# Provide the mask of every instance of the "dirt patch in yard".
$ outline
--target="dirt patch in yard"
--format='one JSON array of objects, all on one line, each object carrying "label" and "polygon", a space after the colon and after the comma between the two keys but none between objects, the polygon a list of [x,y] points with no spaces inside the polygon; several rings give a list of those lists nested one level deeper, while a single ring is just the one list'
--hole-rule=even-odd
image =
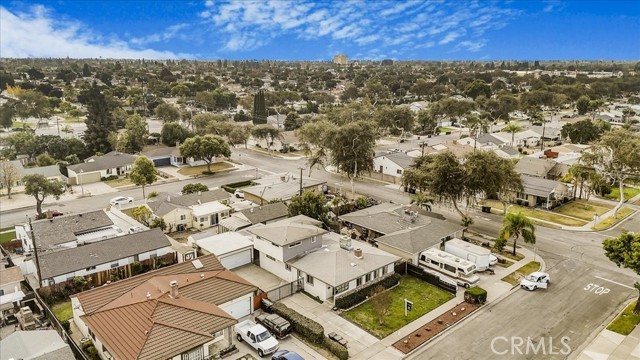
[{"label": "dirt patch in yard", "polygon": [[394,347],[405,354],[407,354],[435,337],[435,336],[449,328],[469,315],[479,308],[479,305],[465,302],[462,302],[430,322],[393,344]]}]

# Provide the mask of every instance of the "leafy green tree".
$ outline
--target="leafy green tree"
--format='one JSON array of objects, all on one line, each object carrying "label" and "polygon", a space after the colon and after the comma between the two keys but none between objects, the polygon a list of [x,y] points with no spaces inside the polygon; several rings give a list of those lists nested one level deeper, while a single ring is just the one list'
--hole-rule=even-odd
[{"label": "leafy green tree", "polygon": [[130,180],[137,186],[142,186],[143,199],[146,199],[145,190],[145,186],[151,184],[156,181],[156,176],[157,172],[153,163],[151,160],[144,156],[139,156],[134,162],[132,169],[129,175]]},{"label": "leafy green tree", "polygon": [[390,310],[393,300],[389,292],[382,285],[378,285],[372,290],[371,297],[369,302],[373,310],[376,315],[379,325],[385,325],[385,320],[389,314]]},{"label": "leafy green tree", "polygon": [[268,124],[263,124],[261,125],[257,125],[252,128],[251,133],[254,138],[259,141],[265,141],[267,145],[267,149],[269,152],[271,147],[276,140],[280,139],[281,135],[280,129],[278,129]]},{"label": "leafy green tree", "polygon": [[418,112],[416,120],[420,128],[423,133],[434,134],[437,128],[438,122],[436,118],[432,114],[429,110],[423,109]]},{"label": "leafy green tree", "polygon": [[323,194],[321,194],[311,191],[305,191],[302,196],[298,195],[293,196],[288,207],[290,217],[299,215],[303,215],[328,223],[328,214],[329,210],[327,206],[327,201]]},{"label": "leafy green tree", "polygon": [[204,160],[207,164],[207,172],[211,173],[210,165],[216,157],[220,156],[229,157],[231,153],[228,143],[222,138],[218,136],[201,136],[197,135],[197,136],[186,139],[184,143],[180,147],[181,156],[191,157],[197,160]]},{"label": "leafy green tree", "polygon": [[41,154],[36,157],[36,164],[40,167],[48,166],[53,165],[57,162],[56,161],[50,154],[46,152]]},{"label": "leafy green tree", "polygon": [[142,206],[137,207],[132,211],[132,215],[136,221],[137,221],[148,227],[149,227],[150,224],[153,217],[153,213],[146,205],[142,205]]},{"label": "leafy green tree", "polygon": [[110,152],[112,148],[108,138],[109,133],[117,131],[116,125],[111,113],[111,107],[106,97],[95,84],[89,90],[87,94],[87,100],[88,112],[86,122],[87,127],[85,134],[84,140],[89,151],[93,153],[99,152],[104,154]]},{"label": "leafy green tree", "polygon": [[255,94],[254,99],[252,118],[254,125],[262,124],[266,124],[268,115],[266,107],[265,95],[263,90],[260,90]]},{"label": "leafy green tree", "polygon": [[292,111],[287,114],[287,115],[284,122],[284,128],[287,132],[288,131],[294,130],[300,127],[299,121],[300,117],[297,112],[293,111]]},{"label": "leafy green tree", "polygon": [[581,96],[576,102],[576,109],[579,115],[583,115],[587,113],[589,110],[589,102],[590,100],[588,96]]},{"label": "leafy green tree", "polygon": [[42,218],[42,204],[45,198],[51,196],[58,200],[65,190],[65,184],[58,180],[50,180],[41,174],[31,174],[23,177],[22,180],[25,186],[25,194],[33,196],[36,201],[36,209],[38,217]]},{"label": "leafy green tree", "polygon": [[31,90],[21,90],[18,94],[18,98],[17,111],[18,115],[24,118],[31,117],[41,118],[50,116],[51,108],[48,98],[39,91]]},{"label": "leafy green tree", "polygon": [[586,119],[573,123],[564,124],[561,130],[561,136],[564,138],[569,138],[572,143],[577,144],[588,144],[599,139],[603,133],[611,129],[611,125],[607,122],[601,120],[595,121]]},{"label": "leafy green tree", "polygon": [[170,104],[164,103],[157,106],[155,110],[155,113],[158,118],[164,122],[177,122],[180,118],[180,112],[177,108]]},{"label": "leafy green tree", "polygon": [[[616,238],[605,239],[603,242],[603,246],[606,256],[619,267],[627,268],[633,271],[638,275],[640,275],[640,233],[631,233],[625,232]],[[640,315],[640,293],[633,312],[636,315]],[[636,281],[633,286],[640,292],[640,282]]]},{"label": "leafy green tree", "polygon": [[590,151],[583,154],[582,161],[586,164],[594,168],[600,174],[618,184],[619,187],[620,197],[618,204],[614,207],[614,217],[618,217],[618,212],[626,200],[624,194],[624,185],[627,180],[640,178],[640,138],[636,136],[630,131],[623,129],[614,129],[602,135],[599,141],[594,143]]},{"label": "leafy green tree", "polygon": [[374,115],[374,118],[380,128],[386,128],[392,135],[398,135],[412,131],[415,124],[414,115],[408,107],[394,107],[384,106],[377,109]]},{"label": "leafy green tree", "polygon": [[0,106],[0,125],[4,128],[11,128],[13,124],[13,120],[16,115],[15,104],[11,104],[8,102]]},{"label": "leafy green tree", "polygon": [[209,191],[209,188],[205,185],[201,183],[193,183],[185,185],[182,189],[182,193],[183,195]]},{"label": "leafy green tree", "polygon": [[486,97],[486,98],[490,98],[492,93],[491,86],[484,81],[485,80],[477,79],[471,83],[466,86],[465,90],[465,94],[475,100],[477,98],[482,95]]},{"label": "leafy green tree", "polygon": [[423,192],[417,192],[412,198],[411,200],[411,204],[414,204],[421,208],[425,208],[427,211],[431,211],[432,209],[431,205],[433,204],[433,199],[427,194]]},{"label": "leafy green tree", "polygon": [[458,201],[462,200],[465,194],[466,189],[465,178],[465,170],[463,166],[453,153],[446,151],[437,154],[433,156],[433,160],[429,163],[428,168],[429,175],[428,186],[429,193],[434,197],[434,203],[448,204],[453,206],[463,219],[467,218],[467,214],[460,210],[458,205]]},{"label": "leafy green tree", "polygon": [[535,244],[536,240],[535,231],[535,226],[531,219],[530,219],[525,215],[520,212],[516,213],[510,213],[505,216],[503,220],[503,224],[499,234],[498,238],[506,240],[513,237],[513,255],[516,255],[517,240],[522,236],[524,243]]},{"label": "leafy green tree", "polygon": [[138,114],[134,114],[127,119],[125,127],[126,131],[125,137],[125,152],[130,153],[136,153],[141,151],[147,143],[148,135],[148,129],[146,120],[139,115]]},{"label": "leafy green tree", "polygon": [[15,165],[11,162],[7,160],[2,160],[0,163],[0,183],[1,187],[6,189],[7,191],[8,198],[11,199],[12,193],[12,189],[18,180],[20,175]]},{"label": "leafy green tree", "polygon": [[170,122],[164,124],[161,131],[161,139],[162,143],[168,146],[176,146],[177,143],[185,141],[191,135],[189,131],[185,127],[180,124],[176,122]]}]

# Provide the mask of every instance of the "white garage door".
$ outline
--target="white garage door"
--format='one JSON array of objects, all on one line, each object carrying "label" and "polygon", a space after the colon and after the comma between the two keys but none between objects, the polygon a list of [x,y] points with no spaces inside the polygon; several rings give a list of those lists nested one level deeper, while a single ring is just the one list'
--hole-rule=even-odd
[{"label": "white garage door", "polygon": [[237,319],[250,315],[251,311],[251,298],[249,297],[241,300],[221,307],[222,309]]},{"label": "white garage door", "polygon": [[223,266],[227,269],[233,269],[240,266],[251,263],[251,248],[244,251],[235,254],[222,257],[220,260]]}]

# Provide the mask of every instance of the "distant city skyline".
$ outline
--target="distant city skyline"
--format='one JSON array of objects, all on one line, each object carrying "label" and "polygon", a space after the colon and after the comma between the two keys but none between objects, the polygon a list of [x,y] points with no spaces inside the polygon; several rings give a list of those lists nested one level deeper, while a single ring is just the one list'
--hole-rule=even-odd
[{"label": "distant city skyline", "polygon": [[188,59],[203,60],[226,59],[318,60],[331,61],[336,54],[346,54],[350,60],[527,60],[640,60],[640,3],[636,1],[419,1],[255,1],[251,0],[221,1],[142,1],[57,1],[53,2],[3,1],[0,7],[0,54],[3,58],[16,57]]}]

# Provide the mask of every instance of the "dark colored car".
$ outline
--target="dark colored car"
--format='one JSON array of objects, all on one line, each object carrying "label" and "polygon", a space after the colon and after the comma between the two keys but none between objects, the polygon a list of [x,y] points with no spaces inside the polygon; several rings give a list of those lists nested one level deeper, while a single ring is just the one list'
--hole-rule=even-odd
[{"label": "dark colored car", "polygon": [[272,356],[272,360],[304,360],[304,358],[298,354],[294,352],[286,350],[279,350]]},{"label": "dark colored car", "polygon": [[268,329],[277,339],[281,339],[286,337],[290,334],[293,329],[290,323],[286,320],[280,316],[276,314],[262,314],[256,317],[256,322],[262,325]]}]

